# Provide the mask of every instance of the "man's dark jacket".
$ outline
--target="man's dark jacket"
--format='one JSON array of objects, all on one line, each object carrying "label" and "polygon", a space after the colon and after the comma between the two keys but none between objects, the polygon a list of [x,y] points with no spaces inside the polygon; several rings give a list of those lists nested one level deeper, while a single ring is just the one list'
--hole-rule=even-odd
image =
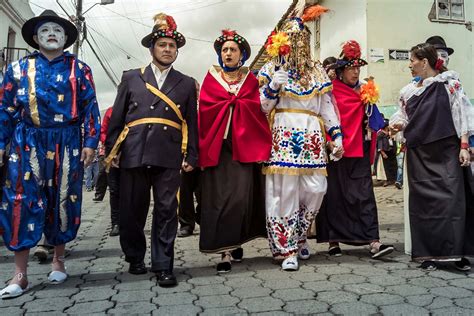
[{"label": "man's dark jacket", "polygon": [[[152,69],[149,64],[142,75],[141,69],[135,69],[124,72],[119,87],[108,129],[105,147],[108,155],[125,125],[138,119],[147,118],[162,118],[174,121],[181,125],[181,122],[172,108],[146,88],[145,82],[157,88],[156,80]],[[121,154],[120,163],[120,168],[131,168],[152,166],[170,168],[180,168],[184,157],[181,152],[182,135],[181,131],[173,127],[161,124],[143,124],[130,128],[127,138],[122,142],[120,150]],[[198,158],[197,131],[197,101],[195,80],[171,68],[160,90],[177,105],[188,125],[188,141],[186,161],[195,168]]]}]

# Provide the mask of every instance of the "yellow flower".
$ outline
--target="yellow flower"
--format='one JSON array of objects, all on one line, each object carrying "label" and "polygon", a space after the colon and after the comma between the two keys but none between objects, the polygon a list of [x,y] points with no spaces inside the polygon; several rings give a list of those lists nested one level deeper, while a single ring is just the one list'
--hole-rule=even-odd
[{"label": "yellow flower", "polygon": [[268,54],[272,57],[278,57],[280,53],[280,47],[284,46],[288,46],[292,43],[290,43],[288,35],[284,32],[277,32],[279,33],[272,34],[268,39],[266,45],[266,50]]}]

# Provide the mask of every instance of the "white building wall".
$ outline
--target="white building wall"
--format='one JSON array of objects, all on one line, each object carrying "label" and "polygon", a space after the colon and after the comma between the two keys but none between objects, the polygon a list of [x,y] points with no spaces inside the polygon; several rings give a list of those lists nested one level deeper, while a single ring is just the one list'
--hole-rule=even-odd
[{"label": "white building wall", "polygon": [[[331,10],[321,17],[320,34],[320,50],[318,55],[321,62],[326,58],[330,56],[338,57],[341,51],[341,44],[348,40],[354,40],[358,41],[362,49],[362,58],[366,59],[367,53],[367,0],[323,0],[319,3]],[[361,77],[364,78],[367,76],[367,67],[361,68]]]},{"label": "white building wall", "polygon": [[[429,37],[433,35],[439,35],[444,38],[448,46],[452,47],[455,51],[450,60],[449,68],[459,72],[465,90],[470,98],[474,98],[473,48],[474,38],[473,32],[468,30],[465,25],[430,22],[428,15],[435,0],[367,0],[367,14],[368,48],[383,48],[385,63],[369,63],[368,69],[370,74],[374,76],[381,88],[381,105],[395,105],[398,98],[399,90],[411,80],[411,75],[408,67],[409,61],[399,61],[389,60],[388,49],[409,49],[416,44],[424,42]],[[466,21],[474,21],[474,0],[464,0]]]},{"label": "white building wall", "polygon": [[21,32],[21,28],[24,22],[34,16],[34,14],[31,9],[28,0],[0,0],[0,51],[7,45],[8,34],[9,28],[13,29],[16,33],[15,42],[15,47],[22,48],[26,48],[32,51],[32,48],[28,46],[22,37]]}]

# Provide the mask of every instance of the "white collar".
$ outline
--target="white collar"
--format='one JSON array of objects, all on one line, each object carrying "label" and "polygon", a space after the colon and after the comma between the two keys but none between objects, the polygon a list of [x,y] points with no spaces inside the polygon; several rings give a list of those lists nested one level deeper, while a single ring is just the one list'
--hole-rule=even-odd
[{"label": "white collar", "polygon": [[152,62],[151,64],[150,64],[153,71],[155,75],[159,77],[164,75],[165,76],[167,75],[172,68],[171,64],[169,67],[162,71]]}]

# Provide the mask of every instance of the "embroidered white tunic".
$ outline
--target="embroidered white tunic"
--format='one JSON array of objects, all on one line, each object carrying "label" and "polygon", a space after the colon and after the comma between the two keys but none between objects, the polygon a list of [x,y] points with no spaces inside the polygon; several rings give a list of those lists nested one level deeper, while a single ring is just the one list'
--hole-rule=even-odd
[{"label": "embroidered white tunic", "polygon": [[275,110],[272,129],[273,143],[270,161],[265,164],[264,173],[269,174],[284,174],[297,175],[318,173],[326,174],[327,156],[325,148],[325,129],[333,139],[340,135],[339,121],[329,93],[333,85],[322,68],[313,76],[308,88],[304,88],[297,81],[290,78],[287,84],[282,87],[279,99],[273,98],[264,91],[272,79],[274,66],[271,61],[263,66],[259,74],[259,81],[264,84],[261,88],[261,99],[263,111],[271,115],[273,110]]}]

